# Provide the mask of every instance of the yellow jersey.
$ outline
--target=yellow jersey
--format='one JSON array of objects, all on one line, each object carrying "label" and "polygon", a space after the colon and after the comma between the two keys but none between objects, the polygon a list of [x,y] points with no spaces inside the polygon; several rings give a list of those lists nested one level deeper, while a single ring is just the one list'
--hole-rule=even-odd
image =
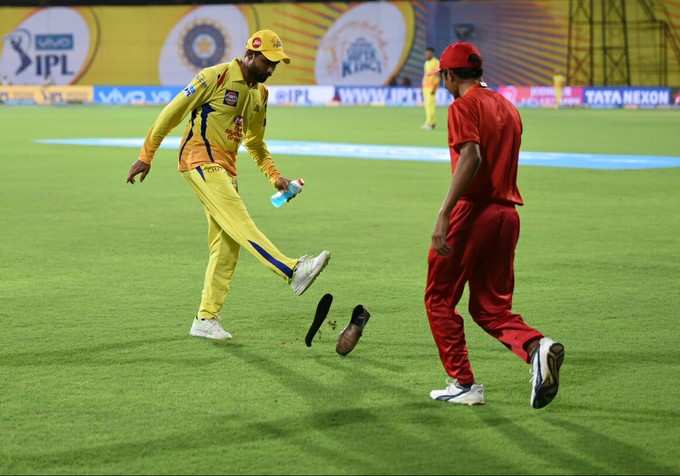
[{"label": "yellow jersey", "polygon": [[150,164],[163,139],[191,112],[190,120],[185,128],[180,144],[178,169],[186,172],[206,162],[220,164],[232,177],[238,175],[236,166],[238,149],[242,142],[263,173],[274,183],[280,174],[264,141],[268,92],[263,84],[248,85],[245,80],[238,59],[201,70],[186,87],[163,109],[146,136],[139,158],[143,162]]},{"label": "yellow jersey", "polygon": [[556,88],[562,88],[565,86],[566,82],[566,78],[560,74],[557,74],[553,76],[553,86]]},{"label": "yellow jersey", "polygon": [[440,83],[439,70],[440,65],[439,60],[433,57],[431,60],[425,61],[424,66],[424,71],[422,83],[422,88],[433,88],[438,87]]}]

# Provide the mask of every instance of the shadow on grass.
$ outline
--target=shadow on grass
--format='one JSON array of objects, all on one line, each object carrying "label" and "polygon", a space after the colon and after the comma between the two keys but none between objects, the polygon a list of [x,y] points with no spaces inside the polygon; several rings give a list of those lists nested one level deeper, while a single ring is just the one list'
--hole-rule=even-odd
[{"label": "shadow on grass", "polygon": [[[293,416],[257,422],[247,421],[235,414],[215,416],[209,424],[197,429],[160,438],[144,438],[118,443],[38,453],[8,455],[2,469],[3,473],[68,471],[81,472],[106,471],[106,465],[116,465],[116,472],[124,472],[133,461],[151,458],[165,461],[163,470],[169,472],[185,472],[191,470],[176,454],[193,450],[198,454],[204,454],[212,468],[229,468],[229,472],[258,473],[258,459],[271,460],[270,446],[278,442],[296,449],[282,457],[291,460],[280,466],[284,472],[297,465],[300,473],[404,474],[420,474],[451,473],[457,461],[464,455],[471,455],[492,472],[522,473],[518,467],[465,440],[443,439],[441,434],[434,433],[428,438],[419,437],[420,431],[405,432],[390,423],[390,415],[412,413],[414,417],[422,415],[423,406],[408,405],[384,408],[378,411],[357,407],[313,412],[304,416]],[[412,429],[430,429],[449,420],[436,415],[440,409],[427,409],[428,423]],[[234,466],[233,462],[244,451],[252,452],[255,445],[255,452],[248,466]],[[372,439],[354,438],[356,434],[367,435],[372,434]]]},{"label": "shadow on grass", "polygon": [[90,363],[97,363],[97,359],[102,359],[102,363],[111,364],[111,355],[106,356],[100,355],[105,353],[127,351],[151,345],[187,340],[187,337],[173,337],[171,338],[139,339],[115,342],[111,342],[85,347],[76,347],[60,350],[52,350],[44,352],[37,351],[0,354],[0,367],[34,367],[46,365],[67,365],[71,364],[82,365]]},{"label": "shadow on grass", "polygon": [[583,418],[604,419],[611,419],[619,422],[638,421],[653,421],[675,419],[680,420],[680,411],[668,409],[644,408],[639,406],[639,402],[635,402],[627,409],[597,406],[586,403],[580,405],[569,403],[558,402],[559,407],[565,409],[574,414],[583,414]]},{"label": "shadow on grass", "polygon": [[[551,474],[557,471],[565,471],[581,474],[600,474],[606,468],[588,461],[576,452],[569,452],[565,450],[559,433],[550,434],[542,433],[539,428],[534,432],[529,431],[512,419],[503,415],[490,406],[487,412],[478,412],[474,414],[485,427],[499,434],[507,444],[517,447],[523,453],[529,455],[545,463],[539,467],[532,468],[534,472]],[[525,472],[530,472],[530,468],[525,468]]]},{"label": "shadow on grass", "polygon": [[648,364],[652,364],[666,366],[673,366],[677,367],[680,363],[680,351],[662,351],[639,351],[633,349],[629,350],[613,350],[599,351],[595,350],[581,351],[570,351],[569,358],[575,360],[580,364],[588,367],[593,366],[600,368],[606,365],[611,365],[617,367],[623,366],[630,367],[632,361],[635,365]]},{"label": "shadow on grass", "polygon": [[[472,412],[486,427],[498,434],[507,444],[516,446],[525,454],[545,462],[545,466],[540,468],[520,467],[519,472],[567,471],[581,473],[623,472],[632,470],[638,472],[668,473],[672,468],[655,461],[654,457],[641,447],[615,439],[603,433],[571,421],[564,416],[558,420],[564,422],[559,431],[546,432],[545,425],[538,425],[534,431],[526,428],[526,424],[520,425],[494,408],[493,405]],[[438,445],[442,437],[450,436],[454,442],[457,434],[446,429],[455,416],[435,411],[430,402],[426,403],[426,392],[414,392],[410,386],[399,379],[399,375],[396,371],[394,380],[385,380],[364,370],[375,366],[380,367],[376,360],[356,356],[350,367],[348,359],[336,360],[319,356],[314,361],[342,374],[344,382],[336,387],[350,400],[357,400],[365,393],[379,391],[387,394],[397,392],[424,403],[401,407],[400,417],[410,417],[403,411],[409,409],[414,416],[428,416],[417,426],[419,431],[406,434],[398,427],[389,424],[389,417],[378,420],[390,434],[409,443],[409,448]],[[260,366],[260,370],[269,372],[298,394],[302,390],[299,377],[290,378],[292,373],[288,368],[275,364]],[[647,412],[654,420],[665,412],[641,409],[642,414]],[[588,409],[565,404],[561,409],[571,413],[575,410]],[[559,436],[565,436],[584,443],[574,446]],[[554,415],[543,413],[540,417],[558,419]],[[617,461],[611,461],[612,455],[619,455]],[[526,408],[527,416],[534,411]],[[507,465],[504,471],[512,471]],[[593,447],[602,450],[593,452]],[[481,448],[477,447],[473,450],[479,452]],[[589,446],[589,440],[596,441]],[[267,359],[259,359],[260,364]],[[575,415],[573,419],[583,417]],[[355,365],[366,363],[371,365]]]},{"label": "shadow on grass", "polygon": [[[659,462],[645,449],[616,439],[596,429],[596,422],[586,426],[573,420],[588,418],[590,407],[556,403],[563,413],[539,413],[507,405],[499,398],[482,408],[461,408],[429,401],[426,389],[419,388],[404,380],[400,367],[358,354],[342,359],[332,354],[316,355],[313,360],[339,376],[327,384],[284,363],[265,351],[233,343],[223,344],[225,356],[278,382],[306,402],[308,410],[296,415],[253,420],[238,414],[228,414],[194,419],[194,426],[186,431],[165,436],[55,451],[5,454],[2,472],[34,472],[67,469],[74,471],[100,471],[104,465],[116,465],[116,470],[123,472],[138,460],[165,458],[164,471],[187,472],[187,463],[177,456],[189,450],[197,455],[210,454],[210,468],[227,467],[239,472],[258,472],[258,461],[271,462],[273,447],[291,449],[300,460],[300,472],[329,473],[389,473],[430,474],[455,472],[457,467],[466,472],[511,473],[597,473],[618,472],[665,473],[678,471]],[[84,354],[96,359],[99,353],[135,348],[168,340],[156,339],[123,342],[42,354],[38,361],[48,363],[81,363]],[[252,454],[252,466],[229,466],[231,458],[244,453]],[[372,400],[379,394],[390,396],[384,401],[393,403],[395,394],[409,402],[398,405]],[[9,354],[11,363],[28,358],[29,353]],[[648,409],[649,416],[657,420],[663,412]],[[508,459],[512,448],[516,448],[516,456]],[[606,413],[606,409],[596,407],[595,412]],[[495,447],[500,439],[504,447]],[[486,432],[492,432],[494,437],[489,439]],[[290,470],[290,463],[281,470]]]},{"label": "shadow on grass", "polygon": [[552,425],[554,434],[565,434],[575,437],[577,442],[575,448],[579,454],[591,456],[609,472],[621,474],[639,473],[646,474],[678,474],[680,468],[677,464],[673,467],[667,465],[656,456],[652,454],[644,448],[624,442],[605,433],[563,417],[548,414],[543,420]]},{"label": "shadow on grass", "polygon": [[[125,468],[125,462],[168,454],[169,465],[176,464],[171,456],[174,452],[193,450],[202,452],[217,460],[215,466],[224,463],[229,468],[230,453],[239,451],[244,447],[259,443],[266,447],[268,440],[294,440],[300,437],[299,425],[311,427],[328,424],[353,425],[368,417],[360,408],[343,412],[328,412],[313,415],[303,419],[292,417],[262,422],[245,422],[237,415],[214,416],[211,424],[195,430],[159,438],[139,439],[107,445],[77,448],[71,450],[20,455],[8,455],[2,473],[49,470],[56,468],[78,468],[77,472],[98,470],[102,465],[113,464],[121,464]],[[337,458],[340,453],[325,448],[312,441],[304,441],[305,451],[322,458]],[[370,467],[370,460],[355,457],[351,454],[343,454],[343,460],[349,465],[360,467]],[[164,470],[172,472],[169,466]]]},{"label": "shadow on grass", "polygon": [[[460,428],[451,427],[453,416],[446,410],[457,410],[429,400],[428,394],[415,391],[399,379],[400,373],[394,370],[395,366],[384,366],[377,360],[364,357],[356,357],[352,360],[335,356],[317,356],[316,362],[342,374],[343,378],[331,385],[322,385],[298,372],[273,360],[251,352],[244,348],[230,354],[242,359],[245,364],[252,365],[279,381],[295,393],[309,401],[310,408],[333,404],[358,401],[364,393],[378,389],[386,394],[405,396],[423,402],[369,409],[352,407],[342,410],[323,411],[311,417],[314,423],[303,424],[303,428],[309,428],[334,441],[335,455],[329,455],[335,460],[341,460],[348,454],[370,454],[370,459],[362,461],[362,465],[351,467],[352,471],[367,474],[393,472],[412,474],[451,473],[458,457],[464,455],[475,455],[496,471],[523,472],[520,468],[484,449],[458,438]],[[388,369],[395,374],[394,380],[387,381],[374,374],[365,371],[363,367]],[[373,432],[373,438],[366,440],[355,436]],[[475,411],[468,408],[456,408],[461,411]],[[340,426],[343,431],[336,431]]]}]

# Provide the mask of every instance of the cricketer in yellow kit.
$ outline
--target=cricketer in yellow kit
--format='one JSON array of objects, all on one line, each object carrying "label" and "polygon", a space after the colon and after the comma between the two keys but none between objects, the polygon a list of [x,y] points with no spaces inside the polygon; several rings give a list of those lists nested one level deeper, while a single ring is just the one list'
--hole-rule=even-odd
[{"label": "cricketer in yellow kit", "polygon": [[295,293],[299,296],[309,287],[328,262],[330,255],[326,250],[315,257],[290,258],[281,252],[254,224],[238,192],[236,163],[239,146],[243,144],[264,174],[278,190],[287,190],[290,182],[278,170],[264,141],[268,92],[263,84],[274,71],[279,62],[289,63],[291,59],[285,54],[280,38],[272,30],[261,30],[252,35],[246,45],[247,50],[244,57],[204,69],[164,108],[147,134],[138,160],[131,166],[127,181],[134,184],[136,174],[143,181],[150,170],[155,153],[168,133],[190,114],[180,145],[178,168],[192,188],[203,205],[208,223],[209,258],[199,310],[190,330],[191,335],[221,340],[232,337],[222,327],[218,317],[229,289],[241,248],[246,249],[266,267],[289,282]]},{"label": "cricketer in yellow kit", "polygon": [[424,129],[433,130],[436,125],[436,94],[440,84],[439,67],[439,60],[434,57],[434,48],[426,48],[426,60],[424,64],[424,72],[422,82],[422,87],[423,103],[426,117],[425,122],[422,127]]},{"label": "cricketer in yellow kit", "polygon": [[566,78],[558,71],[556,71],[553,77],[553,81],[555,100],[555,108],[560,108],[562,104],[563,91],[566,83]]}]

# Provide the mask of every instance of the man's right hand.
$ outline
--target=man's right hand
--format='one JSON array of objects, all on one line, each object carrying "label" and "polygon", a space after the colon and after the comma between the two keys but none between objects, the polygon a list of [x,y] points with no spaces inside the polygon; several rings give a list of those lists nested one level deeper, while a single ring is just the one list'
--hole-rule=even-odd
[{"label": "man's right hand", "polygon": [[440,212],[438,215],[433,234],[432,235],[432,242],[431,246],[440,256],[445,256],[451,253],[451,247],[448,245],[447,240],[450,223],[450,217],[447,213]]},{"label": "man's right hand", "polygon": [[133,163],[129,170],[127,179],[127,183],[134,184],[135,182],[135,177],[141,173],[140,182],[143,182],[150,171],[151,165],[138,160]]}]

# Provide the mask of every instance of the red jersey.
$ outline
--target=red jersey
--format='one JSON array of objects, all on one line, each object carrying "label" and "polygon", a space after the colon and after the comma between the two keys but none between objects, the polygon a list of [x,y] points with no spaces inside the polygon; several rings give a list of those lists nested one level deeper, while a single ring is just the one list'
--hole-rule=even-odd
[{"label": "red jersey", "polygon": [[461,146],[468,141],[479,144],[482,160],[479,169],[470,186],[461,198],[473,201],[496,201],[522,205],[523,201],[516,183],[522,130],[521,118],[516,108],[500,94],[480,86],[475,86],[467,91],[461,98],[455,100],[449,108],[448,125],[449,143],[452,171],[456,167]]}]

